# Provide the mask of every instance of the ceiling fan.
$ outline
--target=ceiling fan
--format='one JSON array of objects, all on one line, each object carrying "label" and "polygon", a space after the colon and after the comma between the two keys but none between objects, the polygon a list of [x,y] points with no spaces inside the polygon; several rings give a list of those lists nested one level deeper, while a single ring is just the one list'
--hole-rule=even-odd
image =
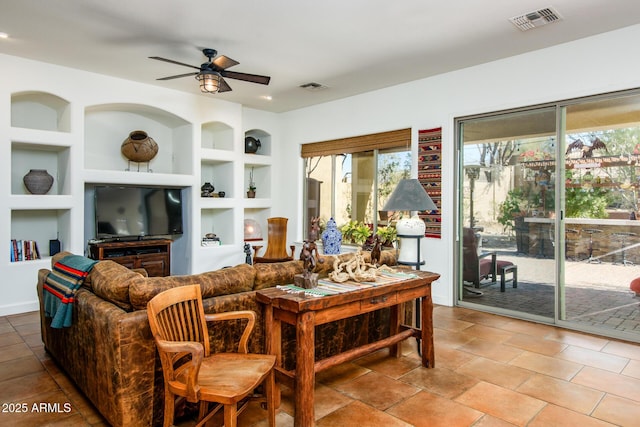
[{"label": "ceiling fan", "polygon": [[190,76],[195,76],[200,83],[201,92],[212,93],[231,91],[231,87],[227,84],[224,78],[228,78],[261,84],[268,85],[271,77],[231,71],[227,69],[240,63],[224,55],[217,56],[217,50],[206,48],[201,51],[208,58],[208,62],[203,63],[199,67],[169,59],[153,56],[149,58],[197,69],[200,71],[159,78],[156,80],[168,80]]}]

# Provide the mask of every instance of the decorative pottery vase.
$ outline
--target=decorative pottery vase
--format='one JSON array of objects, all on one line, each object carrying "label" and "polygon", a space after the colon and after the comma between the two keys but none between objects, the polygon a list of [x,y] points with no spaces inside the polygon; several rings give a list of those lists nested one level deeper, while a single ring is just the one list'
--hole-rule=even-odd
[{"label": "decorative pottery vase", "polygon": [[330,218],[328,222],[325,230],[321,236],[323,244],[323,254],[339,254],[341,249],[342,237],[342,233],[338,228],[334,219]]},{"label": "decorative pottery vase", "polygon": [[246,136],[248,137],[245,137],[245,153],[256,153],[261,146],[261,144],[260,140],[250,136]]},{"label": "decorative pottery vase", "polygon": [[45,194],[50,190],[53,184],[54,179],[46,170],[40,169],[31,169],[23,178],[24,185],[31,194],[36,194],[40,195]]},{"label": "decorative pottery vase", "polygon": [[223,191],[219,191],[218,194],[218,195],[220,198],[224,198],[226,194],[227,193]]},{"label": "decorative pottery vase", "polygon": [[247,191],[247,197],[250,198],[255,198],[256,194],[256,191],[254,190],[251,190]]},{"label": "decorative pottery vase", "polygon": [[148,162],[156,156],[158,152],[158,145],[146,132],[139,130],[135,130],[129,134],[128,138],[124,140],[121,146],[121,152],[128,160],[139,163]]},{"label": "decorative pottery vase", "polygon": [[211,197],[211,196],[215,189],[213,185],[209,182],[206,182],[202,185],[201,190],[201,196],[204,197]]}]

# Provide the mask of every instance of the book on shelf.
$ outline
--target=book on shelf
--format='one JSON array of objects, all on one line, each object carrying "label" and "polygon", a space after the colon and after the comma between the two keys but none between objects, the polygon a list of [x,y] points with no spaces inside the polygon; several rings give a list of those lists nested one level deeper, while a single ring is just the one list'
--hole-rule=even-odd
[{"label": "book on shelf", "polygon": [[203,237],[201,242],[201,246],[205,247],[214,246],[220,246],[221,242],[220,238],[216,237]]},{"label": "book on shelf", "polygon": [[10,247],[10,261],[12,262],[32,260],[41,259],[37,243],[37,242],[33,240],[28,240],[12,239]]}]

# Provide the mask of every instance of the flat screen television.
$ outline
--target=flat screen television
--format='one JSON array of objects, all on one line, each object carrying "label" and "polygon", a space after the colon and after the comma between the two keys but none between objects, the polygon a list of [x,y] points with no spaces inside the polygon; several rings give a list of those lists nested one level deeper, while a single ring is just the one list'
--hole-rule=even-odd
[{"label": "flat screen television", "polygon": [[95,190],[95,215],[96,235],[98,239],[126,239],[183,234],[181,189],[172,188],[126,186],[97,186]]}]

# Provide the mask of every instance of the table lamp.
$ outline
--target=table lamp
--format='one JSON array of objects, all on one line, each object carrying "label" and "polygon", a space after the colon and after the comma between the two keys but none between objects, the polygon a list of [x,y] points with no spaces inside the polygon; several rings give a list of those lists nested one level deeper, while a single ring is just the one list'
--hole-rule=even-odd
[{"label": "table lamp", "polygon": [[[400,250],[397,263],[402,264],[415,266],[418,270],[420,265],[424,264],[424,260],[420,253],[420,241],[424,236],[426,229],[424,221],[418,217],[417,211],[429,211],[436,210],[437,207],[418,180],[419,179],[402,179],[385,204],[382,211],[409,211],[410,218],[401,218],[396,224],[396,228],[399,241]],[[411,216],[412,211],[417,213]]]}]

